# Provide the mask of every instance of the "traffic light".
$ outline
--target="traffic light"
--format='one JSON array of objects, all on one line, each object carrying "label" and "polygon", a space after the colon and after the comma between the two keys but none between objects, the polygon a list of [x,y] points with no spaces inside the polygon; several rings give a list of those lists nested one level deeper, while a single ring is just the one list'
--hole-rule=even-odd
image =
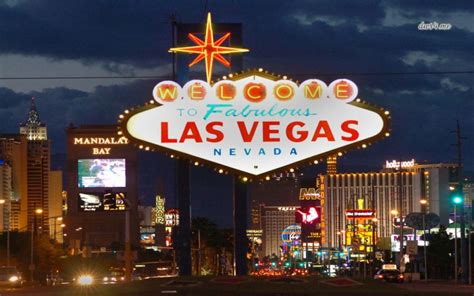
[{"label": "traffic light", "polygon": [[451,198],[452,202],[456,205],[462,204],[463,202],[463,198],[462,193],[458,191],[454,191]]}]

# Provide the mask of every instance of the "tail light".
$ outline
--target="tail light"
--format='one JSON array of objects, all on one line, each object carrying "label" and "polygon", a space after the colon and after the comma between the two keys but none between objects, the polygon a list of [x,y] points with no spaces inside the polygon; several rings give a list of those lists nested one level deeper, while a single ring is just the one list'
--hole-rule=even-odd
[{"label": "tail light", "polygon": [[382,275],[378,275],[377,278],[382,279],[385,277]]},{"label": "tail light", "polygon": [[401,274],[400,273],[399,278],[403,279],[404,277],[405,276]]}]

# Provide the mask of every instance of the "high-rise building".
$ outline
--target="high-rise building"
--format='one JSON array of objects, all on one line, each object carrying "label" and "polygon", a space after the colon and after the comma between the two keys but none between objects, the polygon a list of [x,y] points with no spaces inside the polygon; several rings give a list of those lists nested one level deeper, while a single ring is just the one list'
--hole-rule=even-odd
[{"label": "high-rise building", "polygon": [[332,155],[328,157],[327,160],[326,165],[327,163],[327,174],[336,174],[337,172],[337,155]]},{"label": "high-rise building", "polygon": [[11,192],[0,198],[5,200],[4,206],[10,218],[9,224],[10,230],[16,230],[25,231],[27,227],[27,153],[27,143],[26,136],[17,134],[0,134],[0,161],[9,166],[11,170],[11,175],[8,187],[11,187]]},{"label": "high-rise building", "polygon": [[6,231],[11,229],[10,224],[10,219],[12,195],[12,188],[11,184],[12,174],[12,170],[10,166],[1,160],[0,165],[0,231]]},{"label": "high-rise building", "polygon": [[261,222],[263,233],[262,237],[263,247],[263,256],[270,256],[273,254],[279,256],[281,252],[280,246],[283,246],[282,233],[288,226],[295,224],[296,210],[300,206],[269,206],[261,205]]},{"label": "high-rise building", "polygon": [[49,205],[49,225],[50,237],[60,243],[64,242],[63,241],[63,233],[62,229],[63,219],[63,200],[62,171],[49,171],[49,200],[48,198]]},{"label": "high-rise building", "polygon": [[[41,121],[36,106],[34,97],[32,98],[27,120],[20,124],[20,134],[25,135],[27,139],[27,204],[26,208],[28,216],[27,225],[28,230],[32,230],[35,224],[35,231],[49,232],[49,182],[50,160],[50,142],[47,138],[47,131],[46,124]],[[40,212],[36,211],[41,208]]]},{"label": "high-rise building", "polygon": [[20,134],[26,135],[28,141],[42,141],[47,140],[47,129],[46,124],[41,121],[36,107],[35,100],[34,96],[31,100],[31,104],[30,108],[26,122],[20,124]]},{"label": "high-rise building", "polygon": [[340,243],[339,233],[347,233],[342,243],[344,244],[350,234],[347,230],[354,224],[354,215],[369,215],[364,224],[359,216],[356,223],[366,225],[371,229],[372,217],[369,212],[374,211],[374,215],[377,220],[375,225],[376,237],[390,237],[394,230],[393,219],[393,213],[404,216],[410,213],[421,211],[420,200],[427,199],[427,211],[437,214],[440,218],[442,225],[448,225],[450,211],[449,192],[449,186],[455,164],[417,164],[413,161],[405,162],[406,166],[396,167],[387,166],[380,172],[333,174],[319,176],[320,182],[325,200],[325,205],[323,209],[325,220],[325,246],[334,247]]}]

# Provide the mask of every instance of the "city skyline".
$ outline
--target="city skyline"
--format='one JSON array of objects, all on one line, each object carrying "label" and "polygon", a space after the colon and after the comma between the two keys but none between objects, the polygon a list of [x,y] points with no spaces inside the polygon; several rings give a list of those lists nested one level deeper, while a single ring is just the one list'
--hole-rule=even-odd
[{"label": "city skyline", "polygon": [[[368,4],[342,1],[313,4],[309,0],[296,5],[284,2],[263,2],[241,1],[223,6],[214,1],[190,4],[183,1],[168,3],[103,2],[84,5],[50,0],[47,5],[26,1],[9,1],[0,5],[1,23],[6,32],[0,41],[0,116],[5,119],[0,133],[17,133],[19,123],[25,121],[30,99],[34,95],[41,119],[48,124],[48,132],[54,154],[65,153],[65,129],[71,122],[76,125],[99,124],[115,124],[118,114],[126,108],[142,104],[151,98],[151,90],[156,83],[170,77],[172,56],[166,51],[170,46],[170,15],[177,11],[178,21],[185,23],[204,23],[207,11],[212,11],[215,23],[242,22],[244,45],[251,50],[244,57],[244,68],[260,67],[299,80],[314,76],[330,83],[335,77],[346,76],[358,84],[360,97],[369,102],[387,108],[392,114],[391,136],[374,144],[367,149],[351,151],[338,161],[342,167],[380,169],[385,160],[414,158],[420,162],[455,162],[456,155],[454,130],[459,119],[465,139],[463,148],[466,173],[474,171],[474,160],[468,152],[473,150],[474,103],[472,99],[472,42],[474,33],[469,1],[459,2],[454,6],[432,3],[429,8],[424,7],[422,1],[402,2],[381,1]],[[201,168],[192,171],[194,196],[193,211],[209,217],[221,208],[215,204],[215,196],[231,195],[230,181],[214,174],[211,169]],[[153,163],[161,167],[149,169],[156,174],[148,178],[163,178],[168,185],[173,183],[169,173],[173,168],[173,162],[164,157],[147,155],[146,159],[156,158]],[[98,76],[153,76],[153,79],[91,79]],[[433,22],[451,24],[450,30],[428,30],[424,25]],[[326,169],[323,165],[303,170],[309,174]],[[192,74],[204,80],[202,67]],[[231,210],[231,200],[224,202],[225,213]],[[227,215],[217,214],[217,221],[224,221]],[[225,68],[215,67],[219,73],[226,74]],[[262,16],[274,22],[259,22]],[[64,79],[64,77],[81,77],[86,79]],[[23,79],[53,77],[59,79]],[[229,184],[214,187],[215,183]],[[29,39],[23,37],[27,31]]]}]

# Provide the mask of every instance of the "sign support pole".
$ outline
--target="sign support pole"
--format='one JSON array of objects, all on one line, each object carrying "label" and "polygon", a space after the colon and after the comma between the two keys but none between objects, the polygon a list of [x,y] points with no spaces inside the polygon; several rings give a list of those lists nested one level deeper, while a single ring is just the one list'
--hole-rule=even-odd
[{"label": "sign support pole", "polygon": [[191,242],[192,235],[191,232],[191,218],[190,195],[190,179],[189,177],[190,169],[188,161],[180,159],[177,162],[177,193],[179,212],[179,228],[178,226],[179,234],[178,246],[179,254],[179,276],[190,276],[192,272]]},{"label": "sign support pole", "polygon": [[[189,162],[183,159],[178,159],[176,162],[176,177],[177,195],[179,215],[178,238],[177,251],[178,249],[178,256],[179,276],[188,276],[192,275],[192,254],[191,245],[192,241],[191,224],[190,186],[190,171]],[[187,80],[188,70],[186,65],[187,59],[177,59],[175,55],[173,55],[173,70],[172,68],[173,81],[183,82]],[[172,47],[175,47],[177,43],[181,44],[185,42],[187,34],[190,30],[183,30],[183,24],[178,24],[174,15],[173,15],[171,20],[172,34]]]},{"label": "sign support pole", "polygon": [[236,174],[234,177],[234,194],[233,198],[234,208],[234,255],[235,275],[240,276],[247,275],[248,271],[246,255],[248,246],[247,247],[248,241],[246,234],[247,222],[247,184],[240,180]]}]

